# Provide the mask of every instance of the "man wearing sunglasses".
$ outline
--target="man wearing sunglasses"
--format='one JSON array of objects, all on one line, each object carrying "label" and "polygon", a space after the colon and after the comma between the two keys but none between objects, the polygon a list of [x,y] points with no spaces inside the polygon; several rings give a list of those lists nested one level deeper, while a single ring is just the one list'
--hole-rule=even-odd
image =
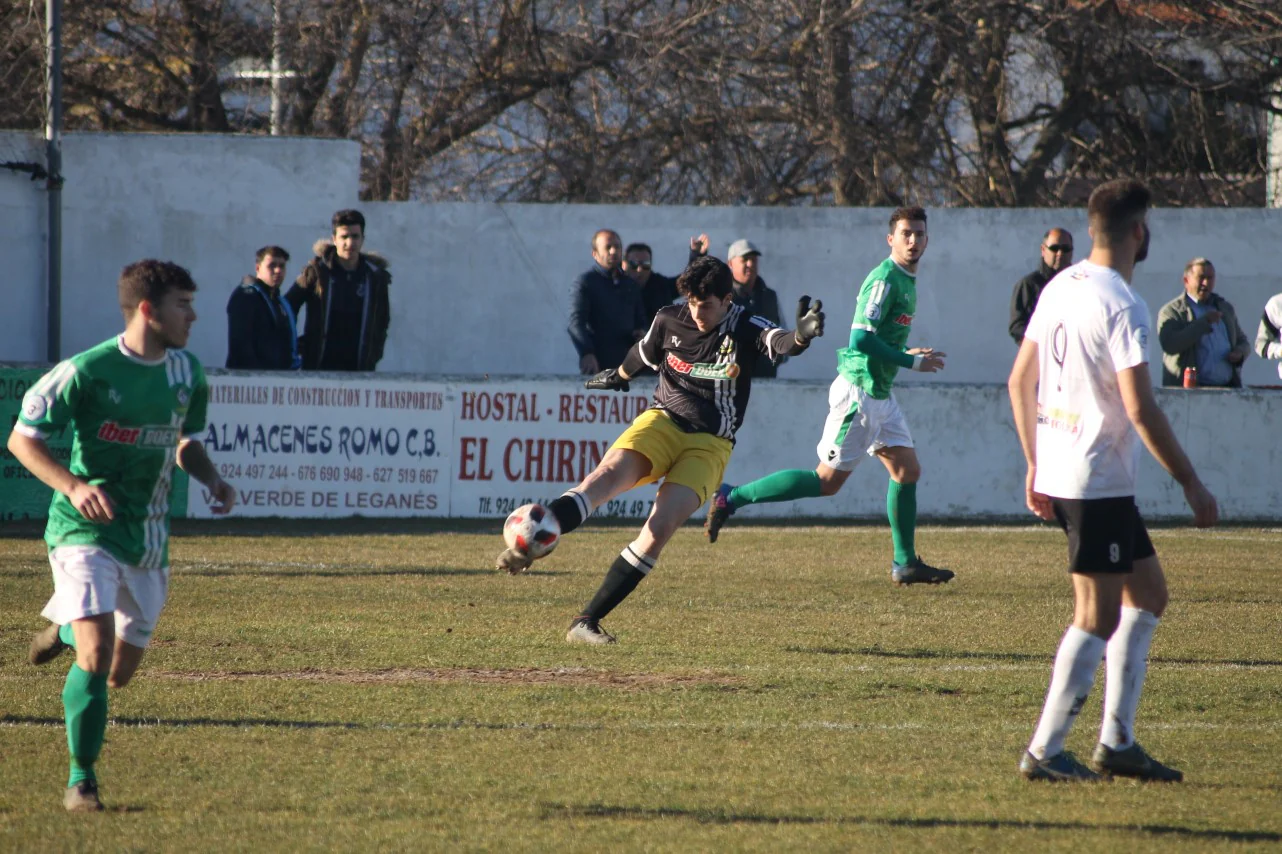
[{"label": "man wearing sunglasses", "polygon": [[1024,277],[1016,284],[1012,297],[1009,332],[1018,347],[1022,343],[1026,329],[1043,289],[1055,275],[1073,263],[1073,237],[1067,230],[1058,227],[1048,230],[1041,242],[1041,259],[1038,269]]}]

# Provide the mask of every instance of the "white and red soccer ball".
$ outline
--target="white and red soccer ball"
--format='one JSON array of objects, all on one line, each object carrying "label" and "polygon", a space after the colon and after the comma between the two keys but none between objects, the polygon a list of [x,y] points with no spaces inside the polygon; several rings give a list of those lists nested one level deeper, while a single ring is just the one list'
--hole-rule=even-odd
[{"label": "white and red soccer ball", "polygon": [[503,531],[506,544],[512,549],[536,559],[544,557],[554,549],[559,541],[561,532],[559,523],[553,514],[541,504],[527,504],[517,508],[506,518]]}]

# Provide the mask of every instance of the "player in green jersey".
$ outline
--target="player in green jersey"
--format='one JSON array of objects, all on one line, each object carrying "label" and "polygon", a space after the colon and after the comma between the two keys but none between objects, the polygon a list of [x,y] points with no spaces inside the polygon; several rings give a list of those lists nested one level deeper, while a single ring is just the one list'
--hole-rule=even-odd
[{"label": "player in green jersey", "polygon": [[890,475],[886,504],[894,546],[891,578],[898,584],[948,582],[955,573],[926,564],[915,551],[916,486],[921,470],[906,421],[891,389],[901,367],[931,374],[944,368],[946,354],[930,348],[906,348],[916,307],[916,271],[928,243],[926,213],[921,207],[903,207],[891,213],[887,238],[891,255],[867,275],[860,289],[848,347],[838,351],[838,374],[829,391],[829,413],[817,451],[820,461],[815,470],[783,470],[735,488],[723,483],[711,500],[705,527],[709,541],[715,542],[721,528],[737,509],[746,505],[836,494],[865,454],[878,456]]},{"label": "player in green jersey", "polygon": [[[171,481],[175,464],[207,487],[216,503],[214,512],[227,513],[235,502],[235,490],[218,475],[197,436],[205,427],[209,392],[200,363],[184,348],[196,316],[192,306],[196,286],[187,270],[172,263],[146,259],[124,268],[117,289],[126,324],[124,333],[58,364],[28,391],[7,447],[31,473],[54,490],[45,534],[54,581],[54,593],[42,614],[53,623],[35,637],[31,649],[32,664],[46,663],[71,646],[76,656],[62,691],[71,768],[63,805],[72,812],[101,810],[94,765],[104,741],[107,721],[107,689],[125,686],[139,666],[166,597],[169,577],[168,540]],[[71,429],[74,441],[68,466],[51,455],[45,437],[63,429]]]}]

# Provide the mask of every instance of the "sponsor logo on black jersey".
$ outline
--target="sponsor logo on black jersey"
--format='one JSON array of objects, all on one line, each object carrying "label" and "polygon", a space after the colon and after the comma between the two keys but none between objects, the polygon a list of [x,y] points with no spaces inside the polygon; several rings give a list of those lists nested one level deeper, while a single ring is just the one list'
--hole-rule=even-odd
[{"label": "sponsor logo on black jersey", "polygon": [[702,379],[732,379],[738,376],[740,372],[740,366],[736,363],[713,364],[703,363],[690,363],[682,360],[670,351],[666,356],[666,362],[669,368],[678,373]]}]

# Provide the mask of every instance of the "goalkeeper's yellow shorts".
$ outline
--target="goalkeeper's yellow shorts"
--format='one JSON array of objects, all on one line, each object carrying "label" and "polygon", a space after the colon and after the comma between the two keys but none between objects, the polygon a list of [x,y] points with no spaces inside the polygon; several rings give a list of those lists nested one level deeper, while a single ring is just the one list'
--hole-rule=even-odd
[{"label": "goalkeeper's yellow shorts", "polygon": [[644,485],[662,480],[686,486],[695,491],[702,503],[708,501],[720,484],[730,457],[733,446],[729,440],[706,433],[688,433],[680,429],[663,410],[649,409],[636,418],[628,429],[616,440],[611,449],[634,450],[651,461],[652,468],[648,476],[639,481],[637,485]]}]

